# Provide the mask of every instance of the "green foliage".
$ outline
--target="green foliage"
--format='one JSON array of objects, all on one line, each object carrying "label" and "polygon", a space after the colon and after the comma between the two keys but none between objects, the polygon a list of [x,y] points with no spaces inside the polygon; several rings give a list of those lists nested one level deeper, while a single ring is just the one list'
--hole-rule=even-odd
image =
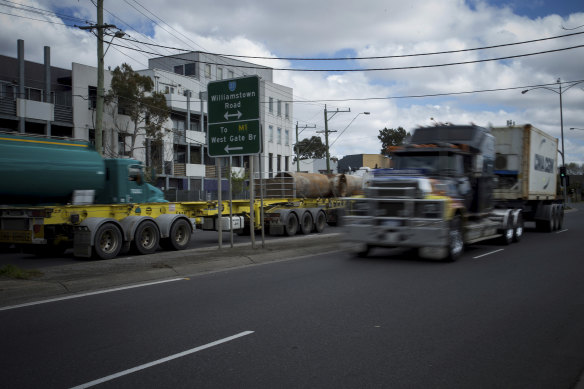
[{"label": "green foliage", "polygon": [[245,188],[244,186],[245,182],[249,177],[248,170],[245,170],[245,172],[244,176],[240,176],[236,173],[232,171],[231,173],[231,177],[232,193],[235,193],[234,194],[243,192]]},{"label": "green foliage", "polygon": [[[111,88],[105,97],[105,102],[111,108],[112,116],[116,117],[114,124],[120,133],[124,133],[131,138],[129,153],[132,157],[136,144],[136,137],[141,134],[151,139],[160,140],[164,136],[163,125],[170,116],[170,112],[163,93],[157,92],[152,92],[154,84],[150,77],[141,75],[133,70],[131,66],[125,63],[120,66],[116,67],[112,73]],[[134,129],[128,129],[116,115],[128,115]]]},{"label": "green foliage", "polygon": [[381,150],[381,154],[389,154],[388,147],[393,146],[398,146],[403,144],[405,137],[409,135],[402,126],[396,129],[392,129],[384,128],[383,130],[379,130],[378,138],[381,142],[382,146]]},{"label": "green foliage", "polygon": [[295,152],[300,160],[307,159],[320,159],[325,157],[326,153],[326,147],[323,143],[320,137],[316,136],[312,136],[310,139],[306,138],[296,144],[294,148]]},{"label": "green foliage", "polygon": [[43,273],[37,270],[26,270],[10,264],[0,267],[0,276],[15,279],[21,279],[26,280],[30,279],[34,277],[39,277],[43,275]]}]

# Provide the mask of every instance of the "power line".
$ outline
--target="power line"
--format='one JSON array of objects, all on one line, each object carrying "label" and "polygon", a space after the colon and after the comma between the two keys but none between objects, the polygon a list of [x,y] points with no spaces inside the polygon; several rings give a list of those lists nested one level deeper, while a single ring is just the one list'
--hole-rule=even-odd
[{"label": "power line", "polygon": [[[240,55],[220,53],[204,52],[202,53],[206,54],[225,57],[274,60],[312,61],[332,61],[355,60],[389,59],[391,59],[446,54],[450,54],[475,51],[506,47],[531,43],[539,42],[584,34],[584,32],[578,32],[551,37],[542,38],[518,42],[487,46],[474,48],[455,50],[421,53],[397,55],[375,56],[353,57],[333,57],[329,58],[319,57],[290,57],[256,56]],[[187,52],[191,50],[169,46],[154,44],[150,44],[136,41],[139,43],[143,43],[147,45],[179,51],[183,51]],[[126,40],[132,40],[127,38],[122,38]]]},{"label": "power line", "polygon": [[[340,69],[318,69],[296,68],[270,68],[265,66],[237,65],[228,65],[234,67],[248,69],[264,69],[268,68],[273,70],[280,71],[311,72],[362,72],[379,71],[402,70],[407,70],[431,68],[452,66],[505,60],[552,53],[570,50],[584,47],[584,44],[564,48],[547,50],[531,53],[514,55],[494,58],[467,61],[463,61],[439,64],[396,67],[374,68]],[[140,51],[151,54],[155,54],[151,52],[139,50],[126,46],[115,43],[110,43],[113,45],[126,48],[132,50]],[[211,64],[218,65],[218,62],[213,62],[194,60],[190,62],[206,64]],[[178,58],[179,57],[169,56],[168,57]]]}]

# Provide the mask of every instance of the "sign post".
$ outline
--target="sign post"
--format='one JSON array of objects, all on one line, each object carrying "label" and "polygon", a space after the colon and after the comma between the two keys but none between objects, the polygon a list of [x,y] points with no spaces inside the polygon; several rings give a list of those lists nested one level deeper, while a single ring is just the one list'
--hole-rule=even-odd
[{"label": "sign post", "polygon": [[[249,155],[259,155],[262,151],[262,140],[260,122],[260,101],[259,78],[257,75],[225,80],[211,81],[208,85],[208,109],[207,148],[209,157],[227,157]],[[250,157],[250,231],[253,249],[255,247],[254,224],[253,163]],[[221,193],[218,193],[218,205],[221,209]],[[233,231],[232,220],[229,226]],[[220,236],[222,232],[220,226],[219,232]],[[219,210],[219,218],[221,214]]]}]

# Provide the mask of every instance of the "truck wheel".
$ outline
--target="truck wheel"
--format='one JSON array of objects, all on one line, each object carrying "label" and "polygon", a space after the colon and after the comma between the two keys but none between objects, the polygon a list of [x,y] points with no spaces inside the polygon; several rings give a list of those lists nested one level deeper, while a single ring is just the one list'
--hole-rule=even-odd
[{"label": "truck wheel", "polygon": [[559,205],[558,208],[558,216],[557,229],[562,231],[563,227],[564,213],[564,209],[563,205]]},{"label": "truck wheel", "polygon": [[326,216],[324,212],[320,211],[317,215],[315,225],[315,231],[318,233],[320,233],[324,231],[326,224]]},{"label": "truck wheel", "polygon": [[446,261],[453,262],[457,260],[462,254],[464,247],[463,237],[462,232],[462,220],[459,214],[452,219],[450,223],[449,236],[449,242],[447,255],[445,259]]},{"label": "truck wheel", "polygon": [[298,227],[298,220],[297,216],[293,213],[289,213],[287,217],[285,226],[284,227],[284,231],[287,236],[292,236],[296,234]]},{"label": "truck wheel", "polygon": [[305,212],[302,216],[301,221],[302,219],[300,226],[301,233],[305,235],[310,233],[312,231],[313,227],[312,217],[310,213],[311,212]]},{"label": "truck wheel", "polygon": [[551,225],[552,223],[551,231],[556,231],[558,228],[558,206],[555,204],[554,204],[550,207],[552,207],[551,218]]},{"label": "truck wheel", "polygon": [[176,251],[185,249],[188,245],[190,241],[191,233],[191,228],[188,222],[183,219],[179,219],[174,222],[171,227],[169,237],[162,240],[161,244],[165,248],[171,250],[176,250]]},{"label": "truck wheel", "polygon": [[371,248],[372,247],[367,244],[355,244],[357,245],[353,247],[353,254],[357,257],[362,258],[366,258],[369,254]]},{"label": "truck wheel", "polygon": [[524,226],[524,222],[522,214],[522,212],[518,212],[517,219],[514,227],[513,234],[513,241],[518,243],[521,239],[523,234]]},{"label": "truck wheel", "polygon": [[146,220],[139,225],[135,233],[133,245],[135,250],[140,254],[151,254],[155,252],[158,247],[160,236],[158,230],[155,223],[149,220]]},{"label": "truck wheel", "polygon": [[502,236],[500,240],[501,244],[505,245],[509,245],[513,242],[514,234],[515,231],[513,227],[513,223],[511,217],[509,217],[507,223],[506,227],[501,231]]},{"label": "truck wheel", "polygon": [[97,230],[94,241],[94,255],[100,259],[113,259],[118,255],[122,247],[122,236],[120,231],[113,223],[105,223]]}]

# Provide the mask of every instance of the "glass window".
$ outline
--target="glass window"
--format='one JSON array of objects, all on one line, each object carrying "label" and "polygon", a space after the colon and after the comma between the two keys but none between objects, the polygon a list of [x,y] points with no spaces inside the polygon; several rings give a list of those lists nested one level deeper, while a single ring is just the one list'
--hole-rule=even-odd
[{"label": "glass window", "polygon": [[88,105],[89,109],[95,109],[96,107],[97,93],[97,87],[92,86],[88,86]]},{"label": "glass window", "polygon": [[205,64],[205,77],[207,78],[211,78],[211,65],[209,64]]},{"label": "glass window", "polygon": [[285,129],[285,145],[288,146],[289,146],[289,130],[287,129]]},{"label": "glass window", "polygon": [[285,118],[288,119],[289,119],[290,115],[289,114],[289,103],[285,103]]},{"label": "glass window", "polygon": [[230,78],[234,78],[234,74],[233,70],[229,70],[228,73],[228,77]]},{"label": "glass window", "polygon": [[217,70],[217,79],[219,80],[223,79],[223,68],[218,67]]},{"label": "glass window", "polygon": [[271,125],[269,125],[269,142],[273,142],[274,135],[273,132],[273,126]]},{"label": "glass window", "polygon": [[282,129],[279,127],[278,126],[277,133],[277,144],[282,144]]},{"label": "glass window", "polygon": [[273,113],[273,99],[271,96],[269,99],[269,112],[272,113]]},{"label": "glass window", "polygon": [[184,70],[183,65],[176,65],[178,66],[174,66],[174,73],[182,75],[184,74]]},{"label": "glass window", "polygon": [[196,74],[196,64],[194,63],[189,63],[184,65],[184,74],[188,76],[195,76]]},{"label": "glass window", "polygon": [[278,100],[277,103],[277,115],[280,116],[281,116],[282,112],[281,111],[281,100]]}]

